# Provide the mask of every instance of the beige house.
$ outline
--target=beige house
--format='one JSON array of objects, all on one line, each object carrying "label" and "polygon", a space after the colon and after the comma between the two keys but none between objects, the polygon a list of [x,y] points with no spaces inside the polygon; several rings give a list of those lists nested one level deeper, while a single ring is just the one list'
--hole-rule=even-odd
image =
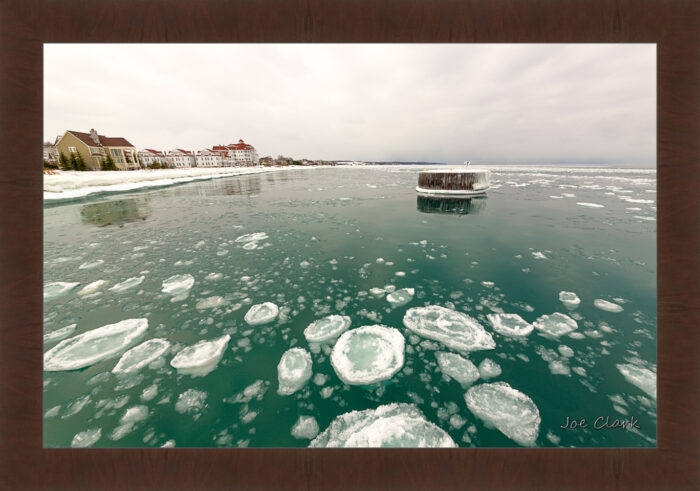
[{"label": "beige house", "polygon": [[86,164],[87,170],[100,170],[102,160],[109,153],[119,170],[131,170],[140,168],[135,147],[123,137],[106,137],[99,134],[92,128],[89,133],[85,133],[69,130],[65,132],[56,145],[58,154],[62,153],[69,159],[71,153],[80,153]]}]

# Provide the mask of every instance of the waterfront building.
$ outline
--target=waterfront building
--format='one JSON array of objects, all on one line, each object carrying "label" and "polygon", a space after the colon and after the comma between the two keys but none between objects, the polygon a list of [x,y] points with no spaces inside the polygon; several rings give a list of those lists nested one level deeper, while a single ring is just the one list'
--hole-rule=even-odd
[{"label": "waterfront building", "polygon": [[100,170],[102,161],[108,153],[112,158],[118,170],[130,170],[140,168],[136,149],[129,141],[122,137],[107,137],[99,134],[92,128],[89,133],[67,130],[58,141],[56,145],[58,155],[62,152],[67,158],[72,154],[80,154],[85,162],[87,170]]},{"label": "waterfront building", "polygon": [[138,156],[139,160],[144,167],[146,167],[155,163],[159,163],[164,167],[168,167],[168,161],[167,157],[164,152],[152,149],[145,149],[138,152]]},{"label": "waterfront building", "polygon": [[246,143],[241,138],[236,144],[222,145],[215,145],[212,150],[218,153],[223,157],[223,166],[244,166],[259,165],[259,159],[256,151],[254,147]]},{"label": "waterfront building", "polygon": [[181,149],[175,149],[167,153],[168,160],[172,163],[172,167],[179,168],[192,167],[196,167],[196,162],[194,153],[190,151]]},{"label": "waterfront building", "polygon": [[199,167],[220,167],[224,165],[223,162],[224,157],[221,154],[221,153],[212,149],[204,149],[197,152],[195,156],[196,166]]},{"label": "waterfront building", "polygon": [[54,165],[58,165],[58,152],[57,147],[53,144],[49,142],[45,142],[43,145],[43,160],[48,163]]}]

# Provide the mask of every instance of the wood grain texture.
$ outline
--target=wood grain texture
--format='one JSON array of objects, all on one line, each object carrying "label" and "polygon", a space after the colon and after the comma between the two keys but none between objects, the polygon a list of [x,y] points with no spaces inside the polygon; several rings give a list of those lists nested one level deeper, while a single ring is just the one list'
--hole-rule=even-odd
[{"label": "wood grain texture", "polygon": [[[0,0],[0,147],[3,159],[0,170],[0,490],[66,489],[233,489],[421,489],[699,489],[698,465],[699,355],[700,204],[698,198],[700,171],[698,110],[700,105],[699,2],[680,0],[517,0],[445,1],[279,0],[261,1],[185,0],[44,0]],[[658,43],[658,449],[468,449],[446,450],[348,450],[236,449],[70,450],[42,449],[42,123],[42,42],[534,42]]]}]

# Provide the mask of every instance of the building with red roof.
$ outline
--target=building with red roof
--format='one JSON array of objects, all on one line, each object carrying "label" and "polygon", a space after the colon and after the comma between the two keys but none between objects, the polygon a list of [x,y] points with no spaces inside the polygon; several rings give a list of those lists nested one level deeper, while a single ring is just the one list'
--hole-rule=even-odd
[{"label": "building with red roof", "polygon": [[122,137],[107,137],[99,134],[92,128],[89,133],[68,130],[61,136],[56,145],[58,153],[62,153],[69,159],[71,154],[80,154],[84,161],[88,170],[100,170],[102,161],[108,154],[112,157],[116,166],[119,170],[140,169],[136,149],[129,141]]}]

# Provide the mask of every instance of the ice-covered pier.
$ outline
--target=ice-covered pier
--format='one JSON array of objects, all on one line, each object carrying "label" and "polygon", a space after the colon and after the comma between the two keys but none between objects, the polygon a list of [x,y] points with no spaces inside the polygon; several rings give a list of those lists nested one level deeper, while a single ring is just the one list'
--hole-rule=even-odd
[{"label": "ice-covered pier", "polygon": [[470,169],[466,161],[467,167],[458,169],[445,169],[425,170],[420,173],[416,190],[419,194],[445,196],[468,196],[485,194],[490,185],[490,171],[481,169]]}]

